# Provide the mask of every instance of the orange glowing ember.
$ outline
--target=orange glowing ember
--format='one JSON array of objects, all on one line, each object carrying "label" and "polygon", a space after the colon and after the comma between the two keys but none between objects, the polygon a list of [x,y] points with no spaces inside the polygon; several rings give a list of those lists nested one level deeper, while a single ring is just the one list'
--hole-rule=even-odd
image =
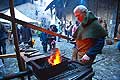
[{"label": "orange glowing ember", "polygon": [[60,50],[57,48],[54,49],[52,54],[48,60],[49,63],[53,66],[57,64],[61,63],[61,61]]}]

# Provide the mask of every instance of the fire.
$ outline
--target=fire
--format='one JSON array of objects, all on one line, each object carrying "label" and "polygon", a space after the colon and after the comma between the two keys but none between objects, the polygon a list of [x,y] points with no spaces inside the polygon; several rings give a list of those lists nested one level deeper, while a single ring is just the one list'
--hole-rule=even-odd
[{"label": "fire", "polygon": [[54,49],[52,54],[48,60],[49,63],[53,66],[57,64],[61,63],[61,61],[60,50],[57,48]]}]

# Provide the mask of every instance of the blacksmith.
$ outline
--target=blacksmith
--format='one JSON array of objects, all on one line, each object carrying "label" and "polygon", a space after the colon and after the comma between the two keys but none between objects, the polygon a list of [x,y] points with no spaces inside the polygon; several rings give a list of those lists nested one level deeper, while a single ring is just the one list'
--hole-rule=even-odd
[{"label": "blacksmith", "polygon": [[73,53],[72,58],[73,60],[77,60],[81,63],[84,64],[91,64],[94,60],[95,59],[97,54],[101,53],[102,49],[104,45],[104,41],[106,36],[107,36],[107,33],[102,27],[99,23],[95,15],[84,6],[82,5],[78,5],[74,10],[74,15],[81,24],[79,26],[76,31],[73,35],[73,37],[76,41],[76,48],[73,49]]}]

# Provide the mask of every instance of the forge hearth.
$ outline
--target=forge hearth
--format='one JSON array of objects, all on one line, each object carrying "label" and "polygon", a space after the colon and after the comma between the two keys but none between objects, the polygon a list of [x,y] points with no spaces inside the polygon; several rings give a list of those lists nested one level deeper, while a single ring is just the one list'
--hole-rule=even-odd
[{"label": "forge hearth", "polygon": [[80,79],[86,80],[90,80],[94,74],[94,73],[91,66],[83,66],[78,63],[79,62],[72,61],[65,57],[62,57],[62,62],[56,65],[52,66],[52,65],[48,63],[48,57],[44,57],[46,58],[43,58],[36,60],[28,62],[28,64],[32,66],[32,70],[34,74],[37,78],[39,80],[69,80],[67,79],[72,80],[82,80]]},{"label": "forge hearth", "polygon": [[33,71],[37,77],[41,79],[45,79],[45,80],[52,77],[57,75],[65,71],[68,67],[68,60],[64,58],[63,60],[62,58],[62,63],[52,66],[52,65],[48,63],[48,57],[43,58],[37,60],[28,62],[30,63],[31,66],[32,64]]}]

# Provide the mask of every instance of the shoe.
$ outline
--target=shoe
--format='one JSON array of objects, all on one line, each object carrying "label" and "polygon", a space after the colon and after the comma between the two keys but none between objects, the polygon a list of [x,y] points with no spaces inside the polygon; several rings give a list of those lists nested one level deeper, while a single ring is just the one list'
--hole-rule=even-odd
[{"label": "shoe", "polygon": [[51,51],[51,49],[47,50],[50,51]]}]

